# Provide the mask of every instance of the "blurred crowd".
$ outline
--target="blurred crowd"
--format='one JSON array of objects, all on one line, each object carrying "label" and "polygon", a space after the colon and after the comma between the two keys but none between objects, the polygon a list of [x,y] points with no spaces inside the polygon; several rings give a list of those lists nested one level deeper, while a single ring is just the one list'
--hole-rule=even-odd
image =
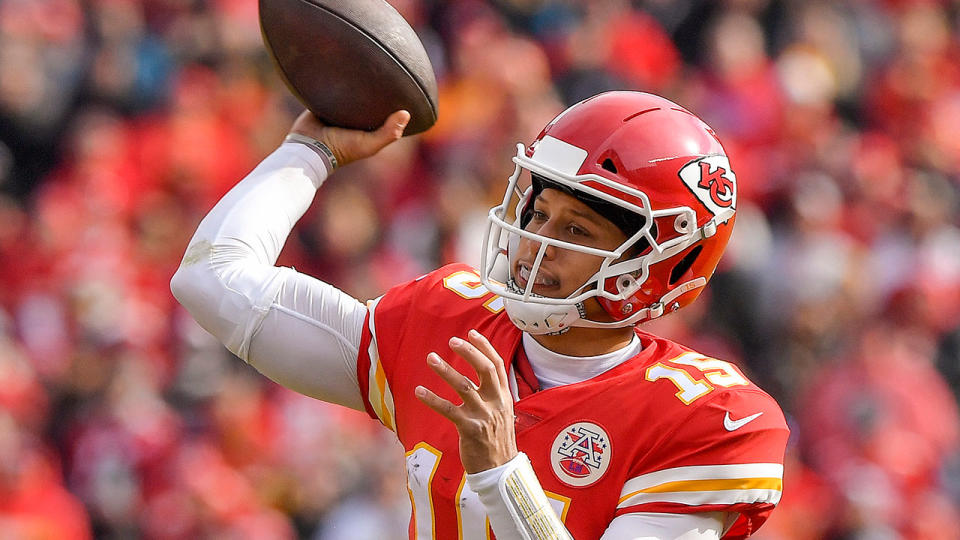
[{"label": "blurred crowd", "polygon": [[[628,88],[663,94],[700,115],[719,132],[737,171],[741,197],[734,239],[707,293],[689,309],[650,325],[649,329],[738,364],[780,401],[792,426],[783,501],[757,539],[957,539],[960,531],[960,3],[947,0],[590,0],[390,0],[422,36],[440,83],[440,121],[430,132],[395,144],[375,159],[348,166],[331,178],[291,237],[279,262],[325,279],[361,299],[377,296],[389,286],[451,261],[479,262],[479,228],[505,186],[516,141],[528,142],[563,107],[602,90]],[[214,202],[278,144],[301,107],[280,82],[261,42],[255,0],[1,0],[0,5],[0,539],[146,538],[405,538],[407,515],[401,450],[387,431],[362,415],[296,395],[268,381],[224,350],[175,303],[167,286],[195,227]]]}]

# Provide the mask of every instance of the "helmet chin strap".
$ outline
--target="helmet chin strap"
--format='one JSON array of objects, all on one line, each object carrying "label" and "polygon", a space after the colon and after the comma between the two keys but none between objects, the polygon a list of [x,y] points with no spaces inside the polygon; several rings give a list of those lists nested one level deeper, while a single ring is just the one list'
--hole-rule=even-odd
[{"label": "helmet chin strap", "polygon": [[[508,317],[518,329],[533,335],[558,335],[566,332],[585,316],[585,311],[582,303],[559,305],[536,303],[502,297]],[[506,285],[508,289],[519,290],[519,286],[511,278]]]},{"label": "helmet chin strap", "polygon": [[[699,277],[682,284],[663,295],[658,301],[636,312],[627,319],[613,322],[600,322],[587,319],[583,302],[565,305],[554,305],[529,302],[503,297],[507,314],[510,319],[519,329],[532,335],[557,335],[565,333],[572,327],[605,328],[611,329],[632,326],[644,321],[660,317],[666,313],[678,310],[680,305],[671,303],[681,295],[706,285],[707,281],[704,277]],[[516,288],[515,282],[511,279],[506,286]]]},{"label": "helmet chin strap", "polygon": [[569,305],[557,305],[539,304],[504,298],[505,306],[508,315],[513,324],[523,331],[533,335],[557,335],[567,332],[581,317],[578,307],[583,304]]}]

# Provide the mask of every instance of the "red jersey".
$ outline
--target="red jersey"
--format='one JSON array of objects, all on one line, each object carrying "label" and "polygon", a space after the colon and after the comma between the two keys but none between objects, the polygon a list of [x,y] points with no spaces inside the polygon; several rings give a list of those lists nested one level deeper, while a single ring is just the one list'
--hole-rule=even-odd
[{"label": "red jersey", "polygon": [[[635,357],[589,380],[522,395],[515,403],[517,446],[528,456],[547,495],[569,532],[578,540],[599,538],[616,515],[634,512],[686,513],[720,511],[739,513],[739,517],[723,538],[745,538],[760,526],[781,496],[782,463],[789,430],[777,403],[729,363],[703,356],[676,343],[636,330],[644,348]],[[394,431],[406,450],[408,487],[412,504],[411,539],[489,539],[485,510],[469,487],[459,457],[459,440],[454,425],[420,402],[413,393],[416,386],[423,385],[456,404],[460,398],[426,364],[427,353],[436,352],[458,370],[476,379],[473,369],[449,348],[448,339],[475,329],[486,336],[507,363],[521,373],[525,371],[520,332],[506,316],[502,299],[483,288],[476,270],[464,265],[449,265],[389,291],[370,304],[358,362],[359,383],[368,413]]]}]

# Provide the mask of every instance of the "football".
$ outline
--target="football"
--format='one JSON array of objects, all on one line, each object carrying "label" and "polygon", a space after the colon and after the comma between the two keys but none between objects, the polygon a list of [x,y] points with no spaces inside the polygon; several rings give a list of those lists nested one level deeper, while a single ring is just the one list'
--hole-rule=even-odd
[{"label": "football", "polygon": [[385,0],[259,0],[259,16],[264,43],[280,75],[293,95],[327,125],[366,130],[377,129],[391,113],[402,108],[412,115],[404,135],[420,133],[431,127],[437,120],[437,84],[432,66],[420,39],[404,18]]}]

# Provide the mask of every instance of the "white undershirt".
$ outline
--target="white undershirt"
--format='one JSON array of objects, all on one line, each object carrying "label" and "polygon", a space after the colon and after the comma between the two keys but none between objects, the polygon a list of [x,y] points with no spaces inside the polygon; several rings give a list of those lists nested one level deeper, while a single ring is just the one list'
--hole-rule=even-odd
[{"label": "white undershirt", "polygon": [[603,373],[617,366],[638,354],[642,349],[642,344],[638,336],[634,335],[630,343],[624,347],[615,351],[601,355],[581,357],[569,356],[554,352],[546,348],[528,333],[524,333],[522,339],[524,350],[542,389],[585,381]]},{"label": "white undershirt", "polygon": [[[281,385],[315,398],[364,411],[356,370],[356,364],[366,309],[365,305],[331,285],[288,268],[274,266],[291,229],[309,207],[328,172],[320,157],[303,144],[284,143],[236,186],[210,212],[200,224],[171,283],[171,291],[202,327],[219,339],[232,352]],[[683,514],[632,513],[613,519],[602,540],[631,540],[653,538],[716,540],[723,532],[725,513]],[[552,353],[524,334],[524,348],[543,388],[585,380],[620,364],[640,351],[639,339],[617,352],[590,358],[576,358]],[[517,539],[520,532],[499,527],[494,531],[500,540]],[[488,478],[497,478],[495,468],[480,474]],[[504,509],[487,507],[488,513],[492,515]]]}]

